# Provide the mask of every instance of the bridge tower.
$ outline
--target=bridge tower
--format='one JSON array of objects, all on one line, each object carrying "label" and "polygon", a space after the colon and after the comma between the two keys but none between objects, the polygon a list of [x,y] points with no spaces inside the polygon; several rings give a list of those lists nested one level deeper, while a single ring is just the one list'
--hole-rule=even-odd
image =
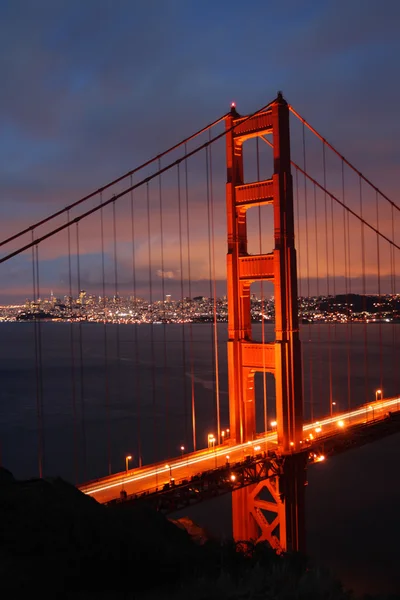
[{"label": "bridge tower", "polygon": [[[233,533],[236,540],[266,540],[277,550],[304,550],[304,494],[306,458],[301,446],[303,422],[301,356],[298,321],[296,253],[294,243],[293,191],[291,169],[288,106],[280,92],[275,101],[264,111],[250,117],[241,117],[233,106],[226,120],[227,185],[226,190],[228,243],[227,266],[228,296],[228,361],[230,432],[237,444],[255,439],[256,429],[254,375],[257,371],[273,373],[275,378],[278,446],[277,458],[271,459],[270,478],[232,493],[233,517]],[[275,302],[275,342],[262,344],[252,341],[250,305],[250,284],[262,280],[273,281]],[[244,183],[243,164],[243,144],[247,139],[272,133],[273,145],[274,172],[271,179],[249,183]],[[269,254],[249,255],[247,251],[246,213],[251,207],[272,204],[274,225],[274,249]]]}]

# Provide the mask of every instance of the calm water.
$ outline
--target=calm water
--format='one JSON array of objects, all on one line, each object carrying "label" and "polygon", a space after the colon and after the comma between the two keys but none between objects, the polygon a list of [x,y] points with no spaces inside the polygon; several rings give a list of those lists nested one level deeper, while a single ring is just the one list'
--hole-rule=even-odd
[{"label": "calm water", "polygon": [[[197,446],[205,446],[208,432],[216,432],[216,388],[211,325],[150,325],[129,326],[43,322],[37,329],[33,323],[1,323],[0,372],[0,437],[2,462],[20,478],[38,474],[37,458],[38,432],[37,403],[38,396],[42,407],[45,456],[44,474],[58,474],[72,481],[86,480],[107,474],[109,453],[113,472],[123,470],[125,455],[131,454],[138,460],[140,444],[143,463],[149,463],[179,454],[180,445],[192,449],[191,402],[193,369]],[[400,388],[396,351],[400,344],[396,325],[342,326],[313,325],[302,328],[305,415],[307,420],[329,413],[330,378],[335,410],[343,410],[374,398],[374,390],[382,386],[386,397],[395,394]],[[228,427],[228,410],[226,348],[227,326],[221,323],[218,327],[219,389],[222,428]],[[256,374],[257,430],[263,431],[263,375]],[[268,421],[275,417],[274,379],[267,375]],[[35,341],[41,345],[41,369],[36,369]],[[253,339],[261,339],[261,326],[253,326]],[[272,339],[273,329],[270,325],[265,328],[266,340]],[[365,336],[367,340],[367,356],[365,356]]]},{"label": "calm water", "polygon": [[[124,469],[126,455],[132,453],[137,463],[139,440],[144,464],[178,454],[182,444],[191,450],[192,365],[193,373],[198,447],[204,446],[208,432],[216,432],[215,405],[215,373],[212,346],[212,327],[208,325],[126,326],[91,324],[41,323],[40,330],[31,323],[2,323],[0,327],[0,439],[2,464],[20,478],[36,476],[38,472],[37,389],[41,386],[46,475],[60,475],[72,482],[87,480],[107,474],[110,445],[112,471]],[[396,435],[310,468],[307,498],[309,552],[321,562],[326,562],[350,585],[359,590],[400,592],[396,565],[400,523],[398,508],[400,501],[399,465],[400,457],[400,436]],[[382,386],[386,397],[400,392],[399,367],[400,326],[385,325],[321,326],[302,327],[305,416],[315,419],[329,412],[330,373],[332,377],[332,396],[338,411],[374,399],[374,390]],[[219,534],[230,536],[230,498],[226,497],[195,508],[193,516]],[[226,348],[226,324],[218,325],[219,388],[222,427],[228,427]],[[256,374],[257,430],[263,431],[263,376]],[[268,421],[274,418],[274,378],[267,376]],[[35,364],[35,340],[41,343],[41,371],[38,379]],[[261,327],[257,324],[253,329],[254,339],[261,339]],[[266,326],[266,340],[272,340],[272,326]]]}]

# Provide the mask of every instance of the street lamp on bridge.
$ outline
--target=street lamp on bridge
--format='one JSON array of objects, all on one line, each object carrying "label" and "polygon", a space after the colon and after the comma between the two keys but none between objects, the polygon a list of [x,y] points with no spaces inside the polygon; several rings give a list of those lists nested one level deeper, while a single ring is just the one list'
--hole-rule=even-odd
[{"label": "street lamp on bridge", "polygon": [[166,464],[165,467],[167,469],[169,469],[170,481],[171,483],[173,479],[172,474],[172,466],[168,464]]},{"label": "street lamp on bridge", "polygon": [[375,392],[375,399],[377,403],[378,399],[378,395],[380,400],[382,400],[383,396],[382,394],[382,390],[381,389],[377,389]]},{"label": "street lamp on bridge", "polygon": [[131,455],[127,455],[125,460],[126,472],[128,475],[129,465],[128,466],[129,461],[133,458],[132,457]]}]

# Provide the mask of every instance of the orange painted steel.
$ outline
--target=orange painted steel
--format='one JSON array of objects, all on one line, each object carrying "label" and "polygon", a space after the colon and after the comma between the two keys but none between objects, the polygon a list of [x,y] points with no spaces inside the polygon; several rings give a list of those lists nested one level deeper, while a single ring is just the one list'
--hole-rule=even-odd
[{"label": "orange painted steel", "polygon": [[[302,405],[302,377],[298,319],[296,253],[294,243],[293,193],[291,169],[289,126],[289,107],[280,93],[267,110],[250,119],[239,116],[234,108],[226,118],[226,133],[227,180],[226,193],[228,245],[227,263],[228,311],[228,361],[230,433],[237,444],[255,439],[256,433],[254,376],[257,371],[274,373],[275,379],[278,449],[285,458],[282,469],[270,479],[233,493],[233,532],[236,540],[261,539],[268,540],[272,547],[281,550],[304,550],[304,495],[306,456],[301,447],[303,422]],[[253,343],[251,333],[250,286],[253,281],[270,280],[274,285],[275,307],[275,342],[267,344]],[[274,172],[271,180],[245,183],[243,176],[243,144],[247,139],[272,133],[273,141]],[[273,208],[274,232],[274,248],[270,254],[249,255],[247,249],[247,209],[261,205],[271,204]]]}]

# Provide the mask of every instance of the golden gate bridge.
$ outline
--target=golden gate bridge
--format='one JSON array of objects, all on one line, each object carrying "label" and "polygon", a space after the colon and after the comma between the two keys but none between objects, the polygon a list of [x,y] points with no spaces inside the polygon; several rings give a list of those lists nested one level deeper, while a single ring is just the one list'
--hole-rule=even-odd
[{"label": "golden gate bridge", "polygon": [[[397,318],[399,314],[396,269],[398,205],[377,188],[304,119],[279,93],[276,99],[250,115],[241,116],[233,103],[229,112],[166,151],[106,185],[2,241],[4,288],[11,273],[21,272],[31,279],[32,397],[36,407],[37,447],[39,477],[45,476],[46,443],[46,337],[40,313],[44,286],[67,298],[63,308],[71,336],[66,336],[71,412],[71,445],[77,486],[101,502],[151,501],[164,511],[232,491],[234,538],[267,540],[277,551],[305,548],[304,509],[307,464],[398,430],[399,400]],[[105,477],[87,482],[92,456],[87,436],[90,425],[88,397],[94,378],[85,349],[85,329],[88,314],[83,287],[98,298],[97,319],[102,321],[101,348],[106,455]],[[193,295],[207,289],[212,308],[207,354],[211,357],[212,377],[206,416],[198,392]],[[125,470],[112,474],[113,437],[119,434],[111,416],[123,393],[128,394],[132,406],[131,453],[125,455]],[[176,386],[171,362],[180,341],[182,411],[174,458],[171,434]],[[226,271],[228,329],[225,358],[221,356],[218,293]],[[121,390],[121,378],[112,376],[110,367],[112,348],[116,349],[118,365],[129,359],[132,363],[129,389]],[[166,294],[176,296],[182,316],[178,340],[168,338],[170,307]],[[273,294],[275,308],[273,326],[265,321],[265,299]],[[140,378],[145,353],[151,380],[149,398]],[[122,322],[132,329],[129,349],[123,349]],[[258,323],[253,323],[252,294],[259,299]],[[122,306],[121,293],[131,293],[130,309]],[[311,315],[310,300],[317,298],[320,308]],[[362,309],[353,306],[355,293],[362,298]],[[152,415],[152,422],[143,420],[145,407]],[[112,338],[109,321],[119,324]],[[369,310],[368,296],[374,297],[374,311]],[[138,331],[147,327],[145,343]],[[146,446],[150,462],[142,461]],[[57,271],[47,268],[56,259]],[[132,469],[133,454],[139,462]],[[302,322],[299,326],[299,296]]]}]

